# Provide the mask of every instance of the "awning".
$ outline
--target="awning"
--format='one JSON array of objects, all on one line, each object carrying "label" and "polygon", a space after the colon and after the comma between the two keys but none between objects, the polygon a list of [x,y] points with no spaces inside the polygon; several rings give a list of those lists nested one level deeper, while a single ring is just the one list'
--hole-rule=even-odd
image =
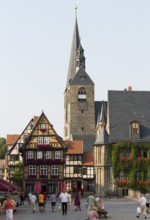
[{"label": "awning", "polygon": [[[19,188],[18,186],[7,181],[1,178],[0,179],[0,191],[6,191],[4,190],[8,191],[12,191],[16,190],[16,191],[20,190],[20,186]],[[6,188],[5,189],[5,190],[2,189]]]}]

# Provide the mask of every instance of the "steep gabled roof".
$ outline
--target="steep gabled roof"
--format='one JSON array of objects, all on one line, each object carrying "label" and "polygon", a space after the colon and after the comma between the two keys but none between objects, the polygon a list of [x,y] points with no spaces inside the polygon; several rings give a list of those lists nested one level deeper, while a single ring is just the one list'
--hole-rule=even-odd
[{"label": "steep gabled roof", "polygon": [[42,112],[36,123],[36,124],[33,129],[29,136],[27,138],[25,142],[20,149],[20,153],[21,152],[25,149],[26,149],[26,148],[31,140],[34,132],[37,128],[38,124],[40,123],[43,118],[47,121],[51,129],[57,140],[60,144],[62,146],[65,148],[67,148],[67,147],[64,141],[63,140],[57,133],[54,129],[52,124],[50,123],[48,119],[44,113],[45,112]]},{"label": "steep gabled roof", "polygon": [[8,145],[12,145],[15,144],[15,143],[18,139],[20,135],[18,134],[7,134],[6,141],[7,146]]},{"label": "steep gabled roof", "polygon": [[[148,91],[108,91],[109,114],[110,134],[110,142],[123,142],[127,141],[150,142],[150,92]],[[132,121],[139,121],[140,123],[140,139],[136,140],[131,139],[129,130],[129,126]]]}]

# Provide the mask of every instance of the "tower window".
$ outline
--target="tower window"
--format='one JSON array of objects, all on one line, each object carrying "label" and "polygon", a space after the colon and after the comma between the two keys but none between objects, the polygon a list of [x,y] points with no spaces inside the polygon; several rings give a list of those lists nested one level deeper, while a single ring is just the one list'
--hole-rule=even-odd
[{"label": "tower window", "polygon": [[87,101],[86,100],[86,92],[85,87],[84,89],[83,87],[79,89],[78,92],[78,101],[81,102]]}]

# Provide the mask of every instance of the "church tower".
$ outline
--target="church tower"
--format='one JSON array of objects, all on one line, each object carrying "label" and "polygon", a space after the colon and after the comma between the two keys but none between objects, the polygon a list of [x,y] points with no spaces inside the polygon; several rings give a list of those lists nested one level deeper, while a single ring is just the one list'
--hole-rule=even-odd
[{"label": "church tower", "polygon": [[66,88],[64,94],[64,140],[84,140],[84,151],[91,151],[93,148],[93,144],[95,140],[95,116],[94,93],[94,84],[93,82],[85,70],[86,64],[85,66],[85,61],[84,50],[81,44],[78,26],[77,18],[76,16],[75,21],[72,44],[69,66],[68,71],[68,75],[66,84]]}]

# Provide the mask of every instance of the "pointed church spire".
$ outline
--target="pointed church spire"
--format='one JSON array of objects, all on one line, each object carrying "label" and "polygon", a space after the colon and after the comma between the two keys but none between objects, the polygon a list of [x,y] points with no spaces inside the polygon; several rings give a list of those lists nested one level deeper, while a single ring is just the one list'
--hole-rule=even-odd
[{"label": "pointed church spire", "polygon": [[101,111],[98,113],[97,125],[97,129],[99,129],[99,127],[105,126],[106,123],[105,118],[106,118],[105,115],[104,102],[102,101]]},{"label": "pointed church spire", "polygon": [[95,142],[95,146],[96,145],[108,144],[108,134],[106,130],[106,120],[105,113],[104,102],[102,102],[101,111],[101,113],[100,111],[98,115],[97,126],[97,137]]},{"label": "pointed church spire", "polygon": [[[80,40],[79,30],[78,26],[77,17],[77,6],[76,4],[75,11],[76,11],[75,16],[75,22],[73,35],[71,51],[70,56],[70,58],[68,72],[67,80],[66,84],[66,88],[67,88],[72,80],[76,74],[76,71],[77,63],[80,64],[77,61],[79,58],[80,62],[84,64],[83,66],[85,66],[85,64],[84,51],[81,45]],[[81,56],[77,58],[77,55]],[[82,55],[82,60],[81,58]]]}]

